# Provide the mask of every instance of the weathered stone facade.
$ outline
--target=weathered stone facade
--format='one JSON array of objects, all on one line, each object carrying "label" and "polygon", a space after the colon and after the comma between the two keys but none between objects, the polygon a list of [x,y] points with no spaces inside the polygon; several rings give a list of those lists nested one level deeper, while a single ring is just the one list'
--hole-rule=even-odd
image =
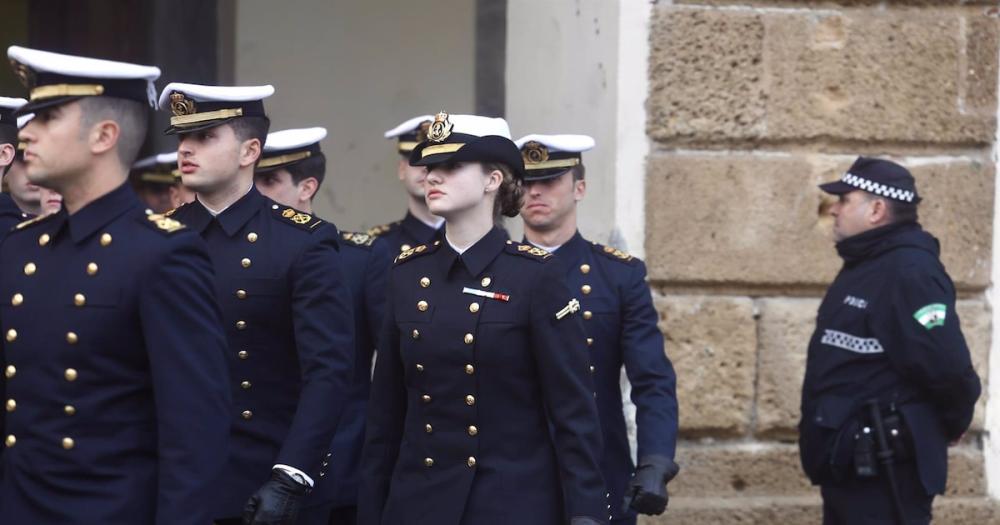
[{"label": "weathered stone facade", "polygon": [[[977,370],[986,383],[992,317],[985,293],[991,282],[995,168],[992,152],[997,134],[997,73],[1000,27],[996,1],[903,1],[679,0],[655,3],[651,20],[647,133],[652,145],[646,172],[646,257],[668,352],[678,372],[682,438],[677,457],[683,471],[672,487],[671,507],[665,517],[643,520],[647,524],[811,524],[820,522],[818,491],[801,474],[795,442],[805,353],[820,297],[840,266],[830,235],[829,201],[815,184],[838,177],[859,153],[891,157],[911,167],[924,198],[920,221],[942,241],[944,262],[960,290],[959,312]],[[952,451],[948,494],[936,503],[935,523],[1000,523],[1000,507],[987,499],[983,457],[984,399],[980,402],[971,433]]]}]

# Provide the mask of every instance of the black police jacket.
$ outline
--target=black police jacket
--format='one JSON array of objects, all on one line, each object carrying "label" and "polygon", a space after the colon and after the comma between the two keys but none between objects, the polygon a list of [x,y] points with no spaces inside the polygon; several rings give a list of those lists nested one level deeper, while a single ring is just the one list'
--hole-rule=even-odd
[{"label": "black police jacket", "polygon": [[901,414],[910,434],[922,483],[929,494],[943,493],[947,474],[947,443],[961,436],[970,423],[981,389],[955,310],[955,288],[939,259],[939,242],[913,222],[886,226],[846,239],[836,246],[845,264],[828,291],[818,311],[816,330],[810,341],[802,395],[799,445],[803,468],[815,484],[832,483],[850,475],[854,436],[866,401],[876,398],[884,410],[895,407]]}]

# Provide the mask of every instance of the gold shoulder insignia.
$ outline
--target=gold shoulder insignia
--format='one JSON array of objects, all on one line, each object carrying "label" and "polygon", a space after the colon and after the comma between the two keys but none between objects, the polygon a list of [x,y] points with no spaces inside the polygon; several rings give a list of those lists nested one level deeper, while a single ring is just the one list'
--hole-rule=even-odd
[{"label": "gold shoulder insignia", "polygon": [[438,241],[429,246],[424,244],[402,251],[394,260],[394,264],[398,264],[421,255],[433,253],[441,243]]},{"label": "gold shoulder insignia", "polygon": [[630,262],[634,260],[633,256],[621,250],[594,242],[593,244],[595,251],[601,253],[610,258],[619,260],[623,262]]},{"label": "gold shoulder insignia", "polygon": [[175,219],[169,217],[164,214],[152,214],[147,215],[147,219],[159,229],[167,233],[171,233],[185,228],[185,225]]},{"label": "gold shoulder insignia", "polygon": [[313,232],[319,226],[324,223],[324,221],[312,215],[304,213],[289,207],[272,207],[274,213],[285,222]]},{"label": "gold shoulder insignia", "polygon": [[22,222],[21,222],[15,226],[15,230],[20,230],[41,222],[53,216],[55,214],[47,214],[43,215],[40,215]]},{"label": "gold shoulder insignia", "polygon": [[541,248],[536,247],[529,244],[515,243],[511,241],[508,246],[515,253],[533,258],[544,260],[552,257],[552,254]]},{"label": "gold shoulder insignia", "polygon": [[178,208],[173,208],[173,209],[166,211],[163,215],[166,217],[170,217],[175,214]]},{"label": "gold shoulder insignia", "polygon": [[341,236],[344,241],[360,246],[371,246],[375,240],[376,237],[366,233],[346,232],[342,232]]},{"label": "gold shoulder insignia", "polygon": [[400,222],[396,222],[394,223],[389,223],[376,226],[372,227],[366,233],[371,236],[376,236],[381,235],[390,231],[394,229]]}]

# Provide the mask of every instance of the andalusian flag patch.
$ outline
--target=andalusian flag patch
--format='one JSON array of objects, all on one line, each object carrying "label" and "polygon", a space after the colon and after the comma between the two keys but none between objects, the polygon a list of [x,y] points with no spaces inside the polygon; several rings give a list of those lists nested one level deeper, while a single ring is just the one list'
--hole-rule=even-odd
[{"label": "andalusian flag patch", "polygon": [[939,303],[934,303],[925,306],[916,311],[913,316],[923,327],[929,330],[935,327],[944,325],[946,316],[946,305]]}]

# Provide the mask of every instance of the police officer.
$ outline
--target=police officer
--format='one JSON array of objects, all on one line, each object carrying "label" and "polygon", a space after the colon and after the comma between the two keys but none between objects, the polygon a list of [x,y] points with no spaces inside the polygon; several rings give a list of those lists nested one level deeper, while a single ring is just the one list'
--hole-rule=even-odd
[{"label": "police officer", "polygon": [[397,169],[398,176],[407,194],[407,213],[402,220],[368,229],[368,235],[376,235],[385,240],[389,247],[390,257],[394,258],[400,253],[420,244],[429,244],[441,237],[444,219],[431,213],[425,200],[424,189],[424,180],[427,174],[426,166],[414,166],[409,163],[409,155],[417,145],[425,139],[428,127],[433,119],[432,115],[422,115],[410,119],[385,132],[384,136],[388,139],[397,139],[397,150],[400,156]]},{"label": "police officer", "polygon": [[[18,121],[15,111],[28,102],[24,98],[18,98],[0,97],[0,171],[5,177],[14,163],[18,154],[17,147],[19,143],[17,136],[19,128]],[[27,218],[25,214],[9,193],[0,193],[0,240],[15,225]]]},{"label": "police officer", "polygon": [[960,439],[970,423],[980,388],[955,308],[955,288],[939,259],[939,242],[917,223],[918,194],[913,177],[904,167],[886,160],[859,157],[840,180],[821,185],[822,190],[838,197],[831,210],[836,248],[844,264],[819,307],[816,330],[810,340],[802,396],[799,446],[803,468],[814,484],[821,485],[825,524],[929,523],[934,495],[945,492],[948,442]]},{"label": "police officer", "polygon": [[[581,154],[594,146],[593,138],[582,135],[529,135],[517,140],[525,165],[525,197],[521,213],[526,241],[553,254],[562,267],[571,290],[580,301],[595,382],[604,441],[602,468],[613,503],[624,501],[624,505],[612,505],[613,524],[636,524],[636,513],[661,514],[665,510],[668,498],[665,486],[679,470],[674,462],[678,425],[678,410],[675,389],[675,372],[665,354],[663,336],[657,327],[658,315],[653,306],[643,261],[619,250],[586,240],[577,230],[577,205],[586,195],[585,168]],[[623,365],[632,386],[631,397],[636,407],[639,466],[633,465],[624,416],[620,384],[620,371]]]},{"label": "police officer", "polygon": [[[360,456],[363,443],[366,407],[369,394],[372,359],[382,321],[385,298],[385,281],[390,259],[384,241],[364,233],[341,232],[341,257],[351,294],[355,323],[355,357],[352,388],[337,431],[330,448],[331,457],[323,463],[323,470],[300,518],[301,525],[352,525],[356,523],[356,512]],[[267,137],[263,154],[255,173],[255,184],[263,194],[278,203],[312,213],[312,200],[325,179],[325,156],[319,144],[328,134],[324,127],[272,131]]]},{"label": "police officer", "polygon": [[14,46],[7,50],[17,73],[31,90],[31,102],[20,109],[38,115],[21,130],[28,179],[65,195],[65,210],[22,223],[0,244],[0,326],[6,388],[0,500],[4,524],[53,523],[205,524],[211,520],[210,505],[220,487],[216,482],[227,452],[229,401],[223,355],[225,344],[219,311],[214,299],[212,269],[202,240],[180,222],[146,210],[127,183],[128,168],[142,144],[149,113],[151,82],[159,76],[158,68],[43,52]]},{"label": "police officer", "polygon": [[180,173],[177,166],[177,151],[172,151],[151,156],[141,159],[134,164],[130,173],[130,180],[134,189],[139,196],[154,212],[163,213],[180,206],[191,200],[182,200],[182,186],[180,182]]},{"label": "police officer", "polygon": [[231,453],[215,515],[220,523],[239,523],[241,514],[247,523],[294,524],[305,498],[330,455],[329,446],[349,394],[354,364],[353,323],[349,294],[343,275],[336,228],[330,223],[262,196],[253,185],[253,171],[264,144],[269,124],[262,100],[274,93],[271,86],[225,87],[170,83],[161,94],[160,107],[173,112],[167,133],[179,135],[178,159],[183,183],[197,193],[197,201],[180,207],[173,215],[205,238],[218,280],[217,293],[229,341],[228,357],[234,401]]},{"label": "police officer", "polygon": [[504,119],[438,113],[428,131],[428,138],[413,150],[410,163],[428,167],[426,198],[431,212],[446,219],[445,238],[401,252],[390,271],[385,326],[375,370],[362,465],[362,491],[359,500],[359,524],[493,525],[504,524],[607,523],[608,502],[599,466],[601,437],[579,305],[565,285],[564,271],[545,250],[508,240],[494,222],[498,215],[515,216],[520,208],[523,163]]}]

